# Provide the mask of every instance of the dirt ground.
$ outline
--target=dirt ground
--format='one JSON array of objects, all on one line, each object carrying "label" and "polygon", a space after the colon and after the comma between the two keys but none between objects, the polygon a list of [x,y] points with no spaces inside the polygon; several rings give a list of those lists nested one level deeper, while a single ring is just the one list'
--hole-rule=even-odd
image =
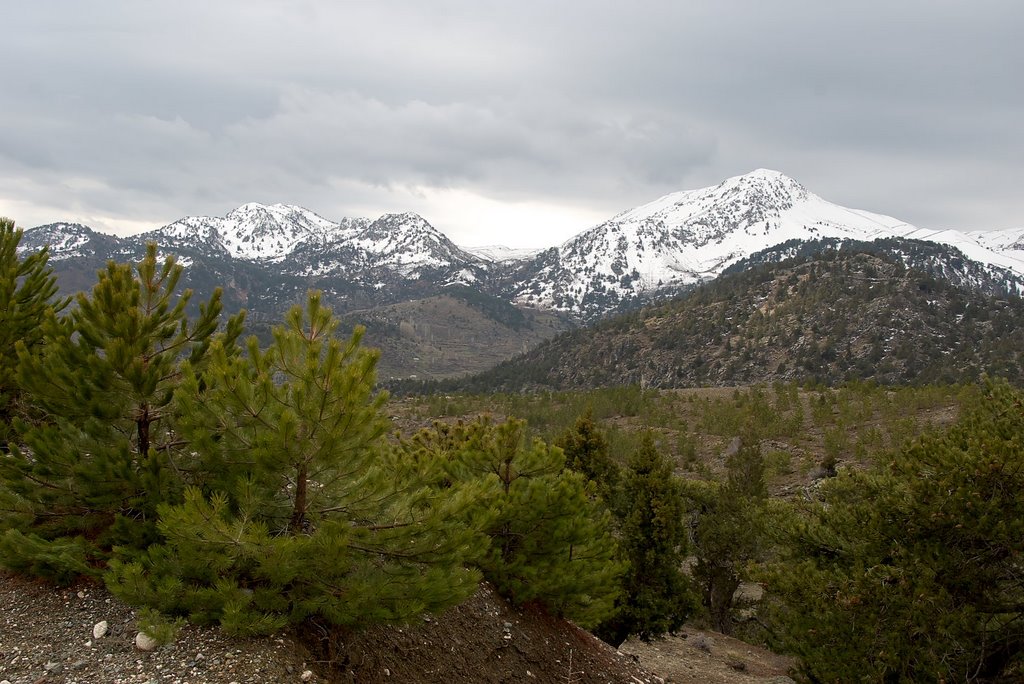
[{"label": "dirt ground", "polygon": [[[329,632],[314,625],[262,639],[231,639],[215,628],[186,626],[172,644],[145,652],[136,646],[135,612],[94,582],[61,588],[0,572],[0,684],[249,684],[301,682],[452,684],[535,682],[539,684],[645,684],[703,682],[744,684],[792,681],[785,677],[791,661],[725,636],[693,630],[649,644],[627,642],[619,652],[576,626],[531,607],[519,609],[509,606],[486,584],[467,602],[438,616],[423,617],[410,626],[375,627],[356,633]],[[106,635],[95,637],[99,623],[107,622]]]},{"label": "dirt ground", "polygon": [[677,635],[648,643],[632,640],[623,645],[622,652],[636,656],[642,666],[674,684],[788,684],[792,682],[789,673],[796,663],[792,659],[715,632],[694,629],[687,627]]}]

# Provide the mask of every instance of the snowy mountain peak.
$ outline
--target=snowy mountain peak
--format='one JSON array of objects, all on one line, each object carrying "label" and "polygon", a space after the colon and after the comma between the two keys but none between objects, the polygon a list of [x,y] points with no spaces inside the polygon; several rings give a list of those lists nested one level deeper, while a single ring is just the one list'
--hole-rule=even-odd
[{"label": "snowy mountain peak", "polygon": [[202,246],[207,250],[224,251],[233,258],[255,261],[279,261],[288,255],[302,242],[313,239],[320,239],[337,229],[338,225],[302,207],[282,204],[265,205],[257,203],[246,203],[231,211],[223,217],[186,217],[144,236],[161,244],[176,245]]},{"label": "snowy mountain peak", "polygon": [[94,233],[89,227],[81,224],[60,222],[36,227],[26,232],[22,241],[18,246],[19,253],[36,250],[48,245],[50,258],[59,259],[75,253],[90,240]]},{"label": "snowy mountain peak", "polygon": [[751,196],[759,197],[764,201],[784,203],[805,198],[809,194],[805,187],[795,180],[778,171],[763,168],[759,168],[749,173],[727,179],[718,185],[715,189],[721,189],[723,193],[739,194],[744,193]]},{"label": "snowy mountain peak", "polygon": [[371,223],[353,238],[353,243],[361,249],[374,255],[378,264],[387,266],[405,274],[410,275],[424,268],[449,268],[457,265],[479,261],[472,255],[464,252],[421,216],[413,212],[386,214]]},{"label": "snowy mountain peak", "polygon": [[60,222],[35,227],[25,231],[22,241],[18,244],[18,253],[22,254],[49,246],[49,259],[56,261],[78,257],[89,257],[113,248],[118,242],[118,238],[97,233],[87,226],[77,223]]},{"label": "snowy mountain peak", "polygon": [[[791,240],[812,240],[824,238],[866,241],[884,237],[907,237],[954,245],[971,259],[1024,273],[1024,261],[1010,250],[997,253],[966,234],[949,231],[924,231],[891,217],[843,207],[822,199],[788,176],[770,169],[759,169],[743,175],[729,178],[715,186],[673,193],[622,213],[537,257],[537,275],[518,281],[514,287],[519,302],[570,311],[588,318],[601,314],[638,295],[661,289],[690,284],[717,276],[726,266],[765,248]],[[1014,234],[1002,237],[1007,248],[1016,243]]]}]

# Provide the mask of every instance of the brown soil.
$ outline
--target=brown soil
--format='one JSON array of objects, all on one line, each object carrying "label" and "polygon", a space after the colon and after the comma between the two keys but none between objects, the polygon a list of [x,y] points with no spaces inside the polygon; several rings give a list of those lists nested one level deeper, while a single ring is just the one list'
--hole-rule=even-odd
[{"label": "brown soil", "polygon": [[715,632],[694,629],[687,627],[677,635],[646,643],[631,640],[622,646],[622,652],[637,656],[641,665],[674,684],[791,684],[793,680],[788,675],[797,663],[792,659]]},{"label": "brown soil", "polygon": [[[299,631],[260,639],[231,639],[215,628],[184,626],[174,643],[147,653],[135,647],[136,613],[95,583],[81,583],[67,589],[0,572],[0,684],[260,684],[266,682],[457,684],[532,682],[539,684],[643,684],[709,682],[744,684],[791,681],[783,677],[792,661],[722,635],[686,629],[687,633],[648,644],[629,642],[619,652],[566,620],[555,618],[536,607],[511,608],[486,584],[469,601],[438,616],[424,618],[404,627],[375,627],[356,633],[331,633],[309,624]],[[93,638],[93,627],[101,621],[108,621],[110,631],[102,638]]]},{"label": "brown soil", "polygon": [[[632,658],[620,653],[571,623],[551,616],[537,608],[514,609],[507,604],[486,584],[470,600],[436,617],[426,617],[407,627],[374,627],[348,636],[323,634],[315,650],[329,666],[332,682],[443,682],[447,684],[504,683],[518,682],[593,684],[617,682],[654,683],[659,679],[646,671]],[[316,643],[315,635],[307,633],[307,643]]]}]

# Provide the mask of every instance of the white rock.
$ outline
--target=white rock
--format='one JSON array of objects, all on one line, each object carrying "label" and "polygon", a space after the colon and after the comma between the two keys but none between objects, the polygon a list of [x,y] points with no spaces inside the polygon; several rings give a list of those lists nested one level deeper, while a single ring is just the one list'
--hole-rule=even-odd
[{"label": "white rock", "polygon": [[158,645],[157,641],[147,634],[140,631],[135,638],[135,644],[138,649],[144,651],[154,651]]},{"label": "white rock", "polygon": [[306,670],[301,673],[300,678],[303,681],[310,681],[313,676],[313,672],[309,670]]},{"label": "white rock", "polygon": [[109,627],[108,622],[104,620],[99,622],[94,625],[93,630],[93,635],[94,639],[99,639],[104,637],[108,632]]}]

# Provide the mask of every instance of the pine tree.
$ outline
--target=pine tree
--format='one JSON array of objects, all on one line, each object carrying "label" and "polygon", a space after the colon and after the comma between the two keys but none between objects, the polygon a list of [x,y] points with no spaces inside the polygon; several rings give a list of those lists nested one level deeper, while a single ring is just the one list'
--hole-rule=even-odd
[{"label": "pine tree", "polygon": [[555,445],[561,448],[565,456],[566,467],[580,473],[595,483],[598,493],[608,505],[612,505],[613,498],[619,484],[620,469],[610,457],[608,441],[598,428],[593,419],[591,410],[588,409],[586,413],[578,418],[574,425],[555,441]]},{"label": "pine tree", "polygon": [[1003,382],[989,382],[984,400],[968,407],[960,421],[946,431],[926,435],[889,455],[871,472],[844,471],[824,485],[821,501],[800,505],[780,520],[786,554],[763,575],[769,591],[766,615],[779,629],[780,646],[798,654],[807,675],[818,681],[1011,681],[1024,675],[1024,583],[1021,579],[1024,553],[1024,407],[1024,394]]},{"label": "pine tree", "polygon": [[[79,294],[68,317],[47,316],[43,322],[43,345],[37,352],[22,340],[16,345],[19,366],[17,380],[44,418],[36,422],[14,421],[19,443],[8,458],[0,460],[1,559],[9,567],[68,579],[77,573],[95,573],[115,545],[143,548],[155,538],[156,504],[181,497],[182,477],[172,464],[177,439],[169,417],[171,395],[179,381],[182,358],[200,366],[220,320],[220,294],[218,290],[193,323],[184,314],[191,292],[175,295],[182,268],[169,256],[159,265],[153,244],[137,267],[110,262],[100,274],[91,295]],[[241,316],[228,324],[227,336],[237,336],[241,329]]]},{"label": "pine tree", "polygon": [[621,508],[618,512],[620,524],[620,544],[629,568],[623,579],[623,592],[616,615],[598,627],[595,633],[610,644],[618,646],[631,634],[647,641],[678,629],[692,613],[695,603],[692,589],[682,567],[687,550],[687,534],[684,522],[684,508],[680,482],[674,475],[671,461],[661,454],[648,433],[640,446],[630,457],[622,481]]},{"label": "pine tree", "polygon": [[61,311],[69,300],[56,298],[58,290],[56,279],[48,263],[48,252],[46,248],[19,258],[17,250],[24,232],[9,219],[0,217],[0,451],[7,451],[7,442],[12,436],[12,421],[16,415],[29,419],[16,374],[18,364],[16,346],[19,342],[24,346],[26,354],[35,356],[39,353],[43,342],[43,320]]},{"label": "pine tree", "polygon": [[284,324],[273,329],[273,342],[265,351],[250,337],[244,357],[215,342],[205,371],[190,370],[175,397],[181,433],[196,456],[192,466],[204,487],[188,489],[183,505],[161,505],[159,529],[164,540],[135,562],[114,562],[107,581],[115,595],[200,622],[219,622],[228,632],[242,634],[266,633],[307,618],[345,626],[401,621],[455,604],[474,592],[480,574],[463,564],[477,553],[478,537],[462,522],[468,502],[463,495],[438,496],[431,471],[405,467],[383,439],[389,424],[380,411],[386,395],[374,393],[376,354],[360,347],[361,328],[346,343],[334,335],[338,323],[313,292],[305,308],[293,307]]},{"label": "pine tree", "polygon": [[524,421],[512,420],[496,425],[484,418],[468,424],[440,425],[418,436],[410,453],[422,458],[429,454],[447,465],[443,487],[479,486],[475,505],[467,512],[469,521],[490,541],[489,552],[477,561],[485,577],[507,598],[517,604],[532,602],[541,604],[556,614],[571,618],[583,626],[592,626],[609,615],[618,592],[618,578],[624,568],[617,560],[610,513],[587,496],[587,480],[580,474],[566,469],[563,452],[538,440],[526,441]]},{"label": "pine tree", "polygon": [[703,605],[714,629],[725,634],[732,634],[734,625],[733,612],[736,592],[749,564],[762,559],[767,547],[766,536],[763,529],[767,502],[767,491],[764,475],[764,465],[759,446],[751,435],[741,439],[738,449],[726,458],[727,477],[725,483],[691,481],[684,484],[684,494],[691,508],[691,527],[692,551],[696,561],[693,567],[693,576],[701,591]]}]

